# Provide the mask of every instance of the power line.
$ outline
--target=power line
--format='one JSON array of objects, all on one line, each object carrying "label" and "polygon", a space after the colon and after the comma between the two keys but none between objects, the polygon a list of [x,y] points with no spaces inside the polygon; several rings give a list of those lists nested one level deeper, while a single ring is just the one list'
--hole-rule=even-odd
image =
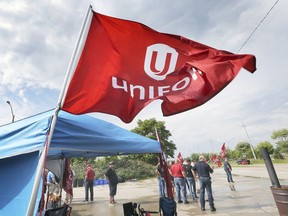
[{"label": "power line", "polygon": [[260,22],[249,36],[243,44],[239,49],[237,52],[238,54],[242,48],[243,48],[253,35],[258,29],[262,23],[263,23],[266,18],[276,5],[277,4],[279,0],[277,0],[274,4],[266,14]]},{"label": "power line", "polygon": [[[237,52],[238,54],[242,48],[243,48],[253,35],[258,29],[262,23],[263,23],[266,18],[276,5],[279,1],[280,0],[276,0],[276,1],[270,9],[265,15],[260,22],[249,36],[243,44],[239,49]],[[184,115],[181,121],[179,122],[183,122],[183,120],[187,118],[187,117],[190,113],[188,110],[187,113],[185,116]],[[173,130],[171,131],[174,132],[178,130],[180,128],[177,128]]]}]

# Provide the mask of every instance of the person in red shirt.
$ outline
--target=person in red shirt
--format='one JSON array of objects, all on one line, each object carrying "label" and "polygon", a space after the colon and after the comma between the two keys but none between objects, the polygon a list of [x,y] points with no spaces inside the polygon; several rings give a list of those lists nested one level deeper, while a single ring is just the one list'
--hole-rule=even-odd
[{"label": "person in red shirt", "polygon": [[[170,173],[174,178],[174,182],[176,190],[176,199],[178,203],[182,203],[183,202],[185,204],[189,203],[187,200],[185,186],[186,188],[186,183],[185,181],[186,175],[185,171],[183,167],[180,163],[179,159],[178,158],[174,161],[176,162],[170,167]],[[181,195],[181,200],[180,197],[180,193]]]},{"label": "person in red shirt", "polygon": [[88,202],[89,200],[89,196],[88,192],[90,191],[90,201],[93,202],[93,196],[94,198],[93,190],[95,175],[95,173],[91,167],[91,166],[89,163],[86,167],[85,180],[85,201]]}]

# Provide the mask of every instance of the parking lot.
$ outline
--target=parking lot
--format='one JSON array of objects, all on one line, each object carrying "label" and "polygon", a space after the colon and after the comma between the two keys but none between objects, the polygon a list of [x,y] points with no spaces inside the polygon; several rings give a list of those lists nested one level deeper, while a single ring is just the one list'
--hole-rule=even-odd
[{"label": "parking lot", "polygon": [[[223,168],[216,168],[214,174],[212,174],[212,181],[213,193],[217,210],[216,212],[210,212],[208,203],[206,212],[201,211],[199,201],[188,200],[191,202],[187,205],[181,204],[177,204],[177,211],[179,216],[202,215],[210,215],[233,216],[242,216],[244,212],[246,216],[264,216],[279,215],[272,193],[270,189],[271,183],[265,165],[234,165],[233,170],[236,191],[231,191],[227,182],[225,173]],[[113,207],[108,206],[108,185],[94,186],[94,202],[86,204],[83,202],[84,198],[84,187],[78,188],[74,188],[74,199],[72,205],[72,215],[77,216],[124,216],[122,203],[132,202],[140,204],[146,210],[158,210],[158,185],[156,177],[142,181],[129,181],[118,185],[118,192],[116,196],[117,205]],[[280,165],[275,165],[275,170],[282,185],[288,185],[288,177],[287,172],[288,168],[288,164],[282,164]]]}]

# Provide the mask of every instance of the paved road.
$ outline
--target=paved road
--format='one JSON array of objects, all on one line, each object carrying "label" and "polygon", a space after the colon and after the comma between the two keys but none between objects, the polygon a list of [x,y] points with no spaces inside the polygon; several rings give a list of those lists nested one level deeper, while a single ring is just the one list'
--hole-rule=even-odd
[{"label": "paved road", "polygon": [[[216,212],[210,212],[208,202],[205,213],[201,211],[199,201],[190,200],[190,203],[186,205],[182,204],[177,205],[178,216],[208,215],[229,216],[253,216],[270,216],[279,215],[273,196],[270,189],[271,183],[265,165],[238,165],[233,167],[233,172],[235,183],[236,191],[231,191],[227,182],[223,168],[217,168],[212,176],[212,181],[213,193],[217,210]],[[94,186],[94,203],[83,204],[84,188],[74,188],[74,199],[72,205],[73,210],[72,213],[73,216],[123,216],[123,210],[122,203],[133,202],[140,204],[146,210],[158,210],[158,185],[156,179],[149,179],[144,181],[128,182],[119,184],[116,198],[118,203],[115,207],[108,207],[108,185]],[[281,185],[288,185],[288,164],[274,165],[274,166]],[[156,216],[157,214],[152,214]]]}]

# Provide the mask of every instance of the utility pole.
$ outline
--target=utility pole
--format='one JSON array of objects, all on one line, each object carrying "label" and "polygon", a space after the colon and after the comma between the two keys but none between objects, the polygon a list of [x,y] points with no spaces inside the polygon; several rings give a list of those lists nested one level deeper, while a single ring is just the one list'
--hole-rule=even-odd
[{"label": "utility pole", "polygon": [[251,143],[251,141],[246,129],[246,125],[242,122],[242,127],[243,127],[248,138],[249,144],[253,155],[255,160],[257,160],[253,147]]},{"label": "utility pole", "polygon": [[11,104],[10,101],[6,101],[7,103],[10,107],[11,112],[12,116],[12,124],[14,122],[15,116],[13,112],[13,109]]}]

